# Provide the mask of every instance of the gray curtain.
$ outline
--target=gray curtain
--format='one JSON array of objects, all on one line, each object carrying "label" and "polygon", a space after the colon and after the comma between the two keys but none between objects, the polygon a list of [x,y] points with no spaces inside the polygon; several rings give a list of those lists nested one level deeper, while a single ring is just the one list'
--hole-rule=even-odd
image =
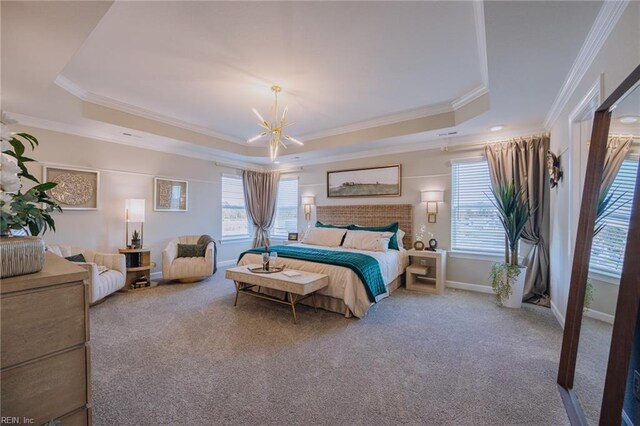
[{"label": "gray curtain", "polygon": [[612,185],[621,166],[625,158],[629,151],[633,138],[627,137],[608,137],[607,150],[605,158],[603,174],[601,186],[601,193]]},{"label": "gray curtain", "polygon": [[526,191],[531,209],[535,209],[524,228],[521,240],[532,246],[524,262],[527,267],[523,301],[537,301],[547,296],[549,285],[548,208],[548,184],[546,164],[546,157],[549,146],[549,136],[535,136],[535,137],[515,139],[505,143],[500,143],[486,146],[485,151],[488,160],[491,182],[494,189],[509,182],[513,182],[516,188],[521,188]]},{"label": "gray curtain", "polygon": [[278,171],[268,172],[261,172],[244,170],[243,173],[244,197],[248,216],[255,227],[255,233],[253,241],[253,247],[258,247],[270,244],[269,237],[269,231],[272,226],[275,217],[277,200],[278,185],[280,174]]}]

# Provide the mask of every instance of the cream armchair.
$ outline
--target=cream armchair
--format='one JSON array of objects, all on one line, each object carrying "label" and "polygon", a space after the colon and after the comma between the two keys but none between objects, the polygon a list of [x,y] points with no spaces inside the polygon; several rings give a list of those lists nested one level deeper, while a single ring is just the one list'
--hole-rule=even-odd
[{"label": "cream armchair", "polygon": [[162,271],[164,279],[175,280],[182,282],[194,282],[203,280],[213,275],[216,271],[215,252],[216,248],[214,242],[210,242],[206,248],[204,257],[177,257],[178,251],[177,244],[197,244],[200,237],[199,235],[190,235],[177,237],[170,241],[162,252]]},{"label": "cream armchair", "polygon": [[[91,274],[88,280],[90,295],[90,303],[93,304],[107,296],[121,289],[125,286],[126,278],[126,262],[124,254],[99,253],[83,247],[67,245],[55,245],[53,246],[47,246],[47,250],[61,257],[67,257],[79,254],[84,256],[86,262],[75,262],[80,266],[86,269]],[[99,273],[99,266],[108,268],[105,272]]]}]

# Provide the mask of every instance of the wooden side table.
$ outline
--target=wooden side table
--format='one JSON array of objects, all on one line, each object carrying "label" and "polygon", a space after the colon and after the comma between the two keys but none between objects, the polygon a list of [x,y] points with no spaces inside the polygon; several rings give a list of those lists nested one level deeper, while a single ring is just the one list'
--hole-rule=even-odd
[{"label": "wooden side table", "polygon": [[150,282],[151,259],[150,254],[150,250],[146,249],[130,249],[122,248],[117,250],[118,252],[125,255],[126,261],[127,273],[125,287],[121,290],[126,291],[134,290],[132,285],[145,275]]},{"label": "wooden side table", "polygon": [[421,250],[423,251],[412,249],[407,251],[410,258],[410,264],[406,270],[406,286],[408,290],[412,290],[438,294],[442,294],[444,292],[446,277],[446,259],[447,251],[439,249],[435,251]]}]

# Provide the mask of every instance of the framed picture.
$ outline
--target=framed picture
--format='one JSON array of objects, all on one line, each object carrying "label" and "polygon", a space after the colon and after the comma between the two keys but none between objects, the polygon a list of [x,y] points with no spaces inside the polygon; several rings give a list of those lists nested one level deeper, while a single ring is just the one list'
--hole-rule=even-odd
[{"label": "framed picture", "polygon": [[154,211],[188,211],[188,181],[160,178],[154,178]]},{"label": "framed picture", "polygon": [[298,241],[298,237],[299,237],[297,232],[291,232],[289,233],[288,234],[288,241]]},{"label": "framed picture", "polygon": [[49,196],[59,203],[63,210],[97,210],[99,207],[99,172],[92,170],[76,169],[57,167],[44,167],[44,182],[57,182],[57,186],[48,191]]},{"label": "framed picture", "polygon": [[327,196],[330,198],[363,197],[401,196],[401,164],[387,166],[375,167],[357,169],[333,171],[327,172]]}]

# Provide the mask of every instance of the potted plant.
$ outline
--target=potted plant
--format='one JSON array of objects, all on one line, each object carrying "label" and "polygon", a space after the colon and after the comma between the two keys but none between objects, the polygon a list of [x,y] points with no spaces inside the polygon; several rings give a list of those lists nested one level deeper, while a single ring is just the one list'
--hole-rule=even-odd
[{"label": "potted plant", "polygon": [[526,267],[518,264],[518,245],[524,228],[532,212],[529,206],[528,198],[523,190],[515,188],[514,182],[500,186],[492,192],[493,198],[487,196],[496,208],[505,232],[505,263],[497,263],[492,266],[491,275],[492,287],[496,295],[497,305],[513,308],[521,308],[526,272]]},{"label": "potted plant", "polygon": [[136,230],[134,230],[132,234],[132,236],[131,243],[134,249],[140,249],[141,247],[140,233]]},{"label": "potted plant", "polygon": [[[53,211],[62,211],[58,204],[45,192],[53,188],[58,184],[52,182],[40,183],[38,179],[29,173],[26,163],[35,161],[24,155],[27,144],[34,150],[38,143],[35,137],[26,133],[12,133],[6,125],[13,123],[3,112],[0,124],[1,135],[0,174],[0,238],[0,255],[2,262],[0,273],[1,278],[40,271],[44,264],[44,242],[37,236],[49,229],[55,230],[55,223],[51,215]],[[24,191],[23,180],[31,181],[34,185]],[[32,235],[24,237],[13,237],[14,232]]]}]

